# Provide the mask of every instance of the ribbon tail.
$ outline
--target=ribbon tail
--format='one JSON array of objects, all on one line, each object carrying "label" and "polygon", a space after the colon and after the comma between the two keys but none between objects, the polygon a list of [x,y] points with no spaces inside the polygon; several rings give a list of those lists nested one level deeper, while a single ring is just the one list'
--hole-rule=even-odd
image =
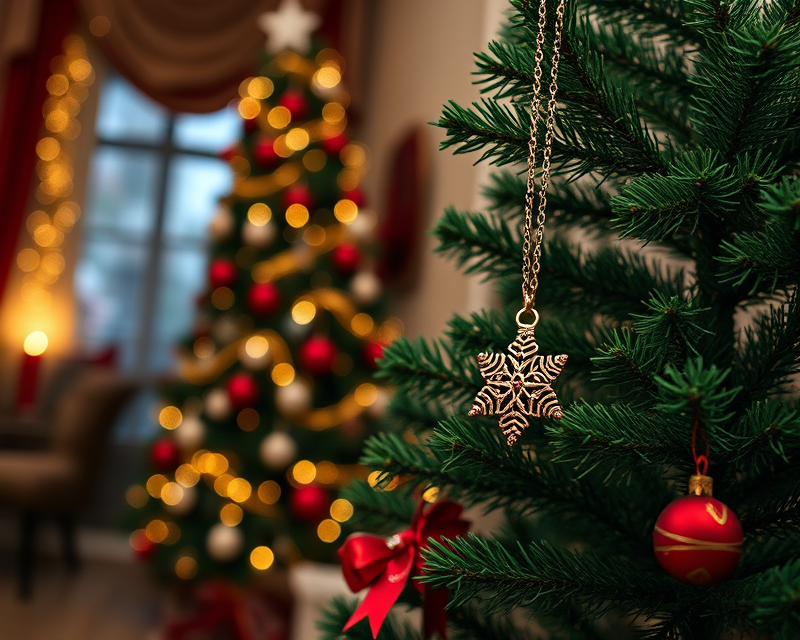
[{"label": "ribbon tail", "polygon": [[447,640],[447,628],[446,607],[449,601],[449,594],[447,588],[433,588],[427,585],[424,589],[423,614],[423,625],[425,638],[431,637],[436,631],[443,640]]}]

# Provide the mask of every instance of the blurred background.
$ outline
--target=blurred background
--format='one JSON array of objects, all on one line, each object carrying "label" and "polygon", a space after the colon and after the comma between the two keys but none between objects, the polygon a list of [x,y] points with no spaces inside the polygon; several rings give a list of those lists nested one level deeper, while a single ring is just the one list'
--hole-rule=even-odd
[{"label": "blurred background", "polygon": [[[346,530],[347,506],[335,500],[335,490],[347,475],[358,475],[356,442],[380,427],[379,394],[368,380],[381,347],[399,335],[437,336],[453,312],[465,313],[485,305],[486,291],[434,255],[427,231],[446,206],[479,208],[482,171],[469,157],[436,152],[444,134],[432,126],[446,100],[477,100],[472,57],[496,33],[505,0],[253,0],[184,2],[179,0],[0,0],[0,293],[0,613],[5,637],[17,640],[204,638],[313,638],[313,612],[343,587],[337,570],[328,570]],[[283,491],[292,528],[266,527],[281,502],[268,496],[269,481]],[[277,396],[256,401],[252,384],[268,361]],[[285,279],[257,274],[288,256],[295,260]],[[326,430],[343,427],[338,440],[315,440],[323,404]],[[258,623],[249,631],[229,622],[243,606]],[[209,374],[230,347],[248,355]],[[240,279],[251,270],[261,296],[261,309]],[[299,167],[301,177],[267,188],[289,165]],[[289,378],[276,374],[279,349],[288,349]],[[215,442],[212,432],[228,421],[237,435]],[[333,168],[330,207],[321,165]],[[280,293],[286,309],[272,311],[269,296]],[[209,513],[225,527],[210,534]],[[341,478],[325,484],[326,464]],[[291,207],[305,208],[299,223],[290,216]],[[311,316],[303,321],[301,303],[311,304]],[[344,442],[341,461],[328,453]],[[334,304],[322,290],[343,292]],[[309,133],[295,146],[291,134]]]}]

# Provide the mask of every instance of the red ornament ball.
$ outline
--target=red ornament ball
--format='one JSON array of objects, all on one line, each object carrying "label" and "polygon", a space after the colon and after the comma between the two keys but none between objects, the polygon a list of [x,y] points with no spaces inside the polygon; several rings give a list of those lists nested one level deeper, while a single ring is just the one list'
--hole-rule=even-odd
[{"label": "red ornament ball", "polygon": [[377,361],[383,357],[383,345],[379,342],[370,342],[365,346],[363,355],[365,364],[370,368],[373,369],[377,368]]},{"label": "red ornament ball", "polygon": [[283,198],[284,207],[288,207],[294,204],[299,204],[304,206],[308,209],[312,209],[314,202],[310,191],[303,185],[294,185],[289,187],[284,191]]},{"label": "red ornament ball", "polygon": [[130,536],[130,544],[136,555],[140,561],[148,561],[154,554],[156,550],[156,545],[147,538],[143,530],[137,530]]},{"label": "red ornament ball", "polygon": [[360,265],[361,257],[361,252],[357,247],[351,244],[343,244],[334,248],[331,255],[332,264],[338,273],[345,275],[349,275],[355,273]]},{"label": "red ornament ball", "polygon": [[300,348],[298,355],[298,362],[303,369],[316,376],[321,376],[330,373],[332,369],[338,353],[337,347],[330,339],[318,336],[314,336],[305,342]]},{"label": "red ornament ball", "polygon": [[348,144],[349,140],[347,136],[343,134],[341,134],[328,138],[322,140],[322,147],[327,154],[332,155],[338,155],[347,144]]},{"label": "red ornament ball", "polygon": [[672,576],[682,582],[692,584],[709,584],[721,581],[731,574],[737,566],[742,555],[743,530],[737,516],[723,503],[711,497],[690,495],[675,500],[664,509],[657,520],[653,534],[655,554],[662,567]]},{"label": "red ornament ball", "polygon": [[342,193],[342,197],[345,199],[348,199],[355,203],[358,208],[363,208],[366,204],[366,199],[364,193],[359,189],[352,189],[354,190],[349,190]]},{"label": "red ornament ball", "polygon": [[306,117],[308,109],[308,104],[306,98],[301,92],[293,90],[288,90],[281,96],[278,105],[284,107],[290,112],[292,120],[296,121],[304,119]]},{"label": "red ornament ball", "polygon": [[268,168],[274,166],[280,162],[281,158],[275,151],[274,146],[274,139],[267,137],[263,137],[256,142],[253,147],[252,156],[255,163],[262,168]]},{"label": "red ornament ball", "polygon": [[215,289],[219,287],[230,287],[234,286],[238,278],[238,269],[234,262],[224,259],[216,259],[211,262],[209,269],[209,280],[211,287]]},{"label": "red ornament ball", "polygon": [[227,390],[231,404],[236,410],[254,406],[258,399],[259,390],[255,381],[252,376],[246,373],[236,373],[229,378],[227,385]]},{"label": "red ornament ball", "polygon": [[272,283],[256,283],[251,286],[247,294],[247,302],[248,308],[253,315],[260,317],[267,317],[271,316],[278,310],[281,301],[279,289]]},{"label": "red ornament ball", "polygon": [[290,507],[293,514],[297,519],[310,524],[320,522],[329,516],[329,511],[331,502],[327,492],[318,485],[312,484],[295,488],[290,495]]},{"label": "red ornament ball", "polygon": [[154,467],[160,471],[170,471],[175,469],[180,462],[180,452],[179,448],[173,439],[168,437],[164,437],[153,443],[150,452],[151,461]]}]

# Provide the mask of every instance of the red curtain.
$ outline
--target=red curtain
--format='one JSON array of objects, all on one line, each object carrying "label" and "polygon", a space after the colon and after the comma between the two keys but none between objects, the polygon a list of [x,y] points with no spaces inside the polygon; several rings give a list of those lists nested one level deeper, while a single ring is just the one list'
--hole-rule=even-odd
[{"label": "red curtain", "polygon": [[4,96],[0,119],[0,201],[2,205],[0,220],[0,298],[4,292],[15,256],[19,232],[26,213],[36,161],[35,145],[39,138],[43,122],[42,109],[47,96],[46,81],[50,74],[50,61],[62,51],[63,40],[74,28],[77,10],[73,0],[42,0],[37,40],[30,50],[11,59],[8,66]]}]

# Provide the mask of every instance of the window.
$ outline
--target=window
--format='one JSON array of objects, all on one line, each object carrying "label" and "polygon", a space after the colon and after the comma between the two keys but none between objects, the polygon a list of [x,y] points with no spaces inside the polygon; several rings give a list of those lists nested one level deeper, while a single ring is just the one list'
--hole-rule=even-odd
[{"label": "window", "polygon": [[241,120],[234,110],[225,109],[208,115],[174,114],[145,97],[121,77],[113,75],[106,80],[101,91],[96,127],[98,142],[91,160],[83,226],[83,245],[75,276],[75,289],[79,309],[78,338],[88,348],[117,345],[121,369],[149,377],[174,367],[173,345],[190,331],[196,311],[195,299],[205,285],[207,256],[207,226],[217,206],[217,200],[232,189],[232,175],[227,164],[216,155],[240,138]]}]

